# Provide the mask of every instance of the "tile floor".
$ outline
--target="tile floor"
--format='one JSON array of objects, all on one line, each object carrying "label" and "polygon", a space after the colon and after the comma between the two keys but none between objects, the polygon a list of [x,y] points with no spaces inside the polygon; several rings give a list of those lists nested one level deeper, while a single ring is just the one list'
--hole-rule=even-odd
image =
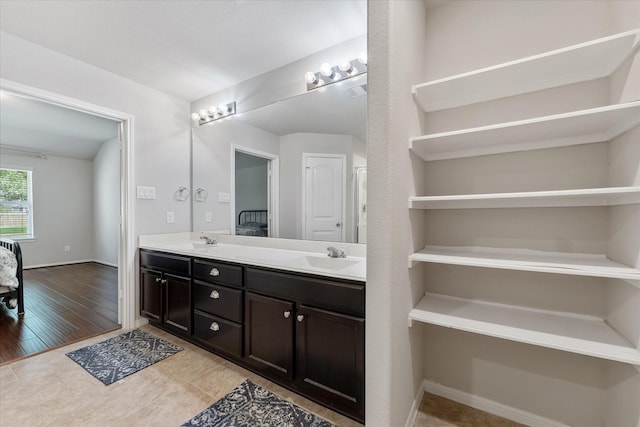
[{"label": "tile floor", "polygon": [[175,427],[179,426],[218,400],[247,378],[256,383],[341,427],[354,427],[362,425],[297,395],[202,349],[153,327],[145,326],[141,329],[184,347],[181,352],[109,386],[104,385],[67,357],[65,353],[117,335],[123,331],[117,331],[64,347],[0,367],[0,425],[49,426],[132,426]]},{"label": "tile floor", "polygon": [[[66,356],[67,352],[95,343],[120,334],[120,330],[47,352],[0,367],[0,425],[51,426],[130,426],[176,427],[187,421],[222,397],[247,378],[292,402],[330,421],[339,427],[357,427],[362,425],[312,402],[204,350],[154,327],[144,325],[142,329],[183,347],[181,352],[109,386],[105,386]],[[480,426],[515,427],[520,425],[427,393],[423,400],[414,427],[473,427]]]}]

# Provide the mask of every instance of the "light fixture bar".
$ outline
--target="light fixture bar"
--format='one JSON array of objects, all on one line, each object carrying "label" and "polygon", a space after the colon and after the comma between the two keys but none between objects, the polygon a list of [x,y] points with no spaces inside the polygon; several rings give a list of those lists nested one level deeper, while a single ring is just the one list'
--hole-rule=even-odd
[{"label": "light fixture bar", "polygon": [[367,73],[367,56],[363,53],[358,58],[347,61],[335,66],[325,63],[321,64],[319,72],[314,72],[310,71],[306,73],[304,77],[307,87],[307,91],[313,90],[323,86],[342,81]]},{"label": "light fixture bar", "polygon": [[231,102],[231,103],[219,105],[220,106],[211,106],[207,109],[202,109],[199,111],[191,114],[192,121],[196,122],[198,126],[205,124],[210,123],[217,120],[228,117],[236,114],[236,102]]}]

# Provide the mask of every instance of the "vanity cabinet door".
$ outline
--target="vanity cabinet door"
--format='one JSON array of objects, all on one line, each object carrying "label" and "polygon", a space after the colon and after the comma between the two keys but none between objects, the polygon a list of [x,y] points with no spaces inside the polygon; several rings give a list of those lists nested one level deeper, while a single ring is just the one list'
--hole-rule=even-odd
[{"label": "vanity cabinet door", "polygon": [[191,279],[168,274],[164,274],[163,279],[165,286],[165,310],[164,323],[178,332],[184,334],[189,334],[191,331]]},{"label": "vanity cabinet door", "polygon": [[364,319],[300,305],[297,310],[296,321],[296,382],[299,388],[330,405],[354,415],[360,419],[364,419]]},{"label": "vanity cabinet door", "polygon": [[266,374],[293,380],[293,337],[294,303],[248,292],[245,295],[245,361]]},{"label": "vanity cabinet door", "polygon": [[156,271],[145,269],[141,269],[141,301],[140,314],[144,317],[148,318],[151,322],[162,322],[162,274]]}]

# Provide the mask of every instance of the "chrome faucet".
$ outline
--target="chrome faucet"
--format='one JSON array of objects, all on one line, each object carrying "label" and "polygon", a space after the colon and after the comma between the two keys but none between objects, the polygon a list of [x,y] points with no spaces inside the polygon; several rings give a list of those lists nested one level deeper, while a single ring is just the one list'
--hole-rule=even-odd
[{"label": "chrome faucet", "polygon": [[201,239],[206,241],[204,242],[208,245],[216,245],[217,243],[217,239],[214,237],[209,236],[205,235],[201,235],[200,238]]},{"label": "chrome faucet", "polygon": [[328,253],[328,256],[334,258],[346,258],[346,253],[344,250],[331,246],[330,245],[327,249]]}]

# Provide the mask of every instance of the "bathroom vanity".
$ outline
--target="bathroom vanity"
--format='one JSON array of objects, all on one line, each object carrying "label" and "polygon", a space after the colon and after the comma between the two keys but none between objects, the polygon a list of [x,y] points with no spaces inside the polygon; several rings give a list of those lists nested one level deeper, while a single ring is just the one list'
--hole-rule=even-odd
[{"label": "bathroom vanity", "polygon": [[212,246],[189,240],[167,242],[141,238],[140,251],[140,313],[154,325],[230,360],[306,397],[364,423],[365,257],[330,258],[324,253],[246,245],[246,239],[227,236],[227,242]]}]

